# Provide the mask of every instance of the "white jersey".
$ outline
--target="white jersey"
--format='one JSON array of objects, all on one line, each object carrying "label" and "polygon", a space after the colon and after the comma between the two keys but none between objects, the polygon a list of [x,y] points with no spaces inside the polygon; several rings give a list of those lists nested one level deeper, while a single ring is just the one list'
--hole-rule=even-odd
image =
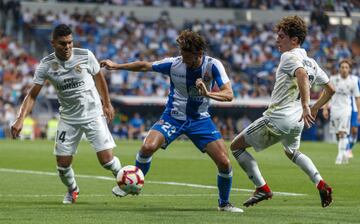
[{"label": "white jersey", "polygon": [[276,80],[274,88],[272,92],[270,105],[263,115],[271,120],[276,127],[285,133],[289,133],[294,126],[297,126],[302,115],[302,107],[300,99],[300,95],[295,72],[299,68],[304,68],[307,72],[310,84],[309,88],[314,84],[322,85],[328,83],[329,79],[324,71],[319,66],[314,59],[308,57],[306,51],[301,48],[295,48],[282,54],[279,65],[276,72]]},{"label": "white jersey", "polygon": [[358,84],[358,78],[355,76],[350,75],[344,79],[339,74],[331,77],[330,76],[330,81],[333,85],[334,86],[336,91],[330,102],[332,114],[337,113],[342,114],[346,114],[350,115],[350,114],[352,110],[352,97],[360,97],[360,94]]},{"label": "white jersey", "polygon": [[209,97],[200,96],[196,86],[196,80],[201,77],[208,91],[210,91],[215,83],[220,87],[230,81],[221,62],[214,58],[208,56],[204,56],[201,66],[195,69],[188,69],[183,61],[181,56],[178,57],[166,58],[160,61],[154,62],[152,66],[153,71],[160,72],[170,76],[171,84],[167,105],[164,113],[168,114],[178,120],[199,119],[210,117],[208,110],[210,101]]},{"label": "white jersey", "polygon": [[34,79],[35,84],[43,85],[45,80],[49,80],[51,84],[55,87],[60,105],[60,116],[65,122],[69,122],[75,124],[87,123],[96,117],[102,115],[102,109],[100,97],[95,85],[93,78],[100,70],[100,66],[92,52],[86,49],[73,48],[71,57],[66,61],[59,60],[53,53],[42,59],[35,72]]}]

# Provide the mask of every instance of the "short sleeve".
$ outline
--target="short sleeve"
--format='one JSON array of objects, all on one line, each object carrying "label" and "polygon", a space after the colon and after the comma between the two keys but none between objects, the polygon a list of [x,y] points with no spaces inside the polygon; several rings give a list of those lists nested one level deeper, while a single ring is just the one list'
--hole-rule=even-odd
[{"label": "short sleeve", "polygon": [[213,77],[218,86],[220,87],[226,83],[230,81],[223,65],[219,60],[213,60],[212,68],[211,69]]},{"label": "short sleeve", "polygon": [[316,75],[315,84],[319,85],[323,85],[329,82],[329,77],[327,75],[320,67],[317,63],[315,63],[316,65]]},{"label": "short sleeve", "polygon": [[156,61],[152,63],[152,70],[157,72],[169,75],[171,69],[172,63],[177,59],[172,57],[173,58],[165,58],[159,61]]},{"label": "short sleeve", "polygon": [[92,52],[88,50],[89,63],[90,71],[91,75],[96,75],[100,70],[100,66],[96,58]]},{"label": "short sleeve", "polygon": [[47,63],[40,62],[40,63],[37,67],[34,74],[33,83],[37,84],[42,85],[45,83],[49,66]]},{"label": "short sleeve", "polygon": [[354,91],[353,92],[355,97],[360,97],[359,83],[359,79],[356,77],[353,78],[357,81],[354,82]]},{"label": "short sleeve", "polygon": [[298,68],[302,68],[304,67],[302,62],[301,59],[292,53],[288,52],[286,52],[282,54],[280,61],[280,68],[284,73],[289,75],[293,77],[294,75],[295,77],[295,72]]}]

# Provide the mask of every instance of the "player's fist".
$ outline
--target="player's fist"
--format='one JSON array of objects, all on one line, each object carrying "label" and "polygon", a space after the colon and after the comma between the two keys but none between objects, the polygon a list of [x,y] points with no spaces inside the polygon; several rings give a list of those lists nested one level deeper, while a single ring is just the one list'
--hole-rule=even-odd
[{"label": "player's fist", "polygon": [[15,119],[17,120],[11,125],[11,134],[13,139],[17,139],[15,138],[19,137],[19,135],[21,131],[23,126],[23,122],[19,119]]},{"label": "player's fist", "polygon": [[116,65],[117,65],[116,63],[108,59],[100,61],[100,67],[105,68],[109,70],[113,70],[117,69]]},{"label": "player's fist", "polygon": [[202,80],[203,79],[199,78],[196,81],[196,88],[198,89],[199,93],[199,95],[203,96],[207,96],[208,92],[206,88],[206,86]]}]

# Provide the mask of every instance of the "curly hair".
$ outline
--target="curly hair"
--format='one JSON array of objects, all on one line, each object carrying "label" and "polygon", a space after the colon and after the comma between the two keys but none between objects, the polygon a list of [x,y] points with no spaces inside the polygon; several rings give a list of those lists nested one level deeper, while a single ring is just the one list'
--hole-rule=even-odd
[{"label": "curly hair", "polygon": [[293,37],[297,37],[300,45],[303,44],[304,41],[307,34],[307,27],[303,19],[296,15],[294,16],[288,16],[283,18],[275,27],[277,32],[281,30],[287,35],[291,38]]},{"label": "curly hair", "polygon": [[339,62],[339,67],[344,63],[348,64],[350,69],[352,69],[352,63],[351,59],[344,59]]},{"label": "curly hair", "polygon": [[202,52],[206,50],[207,46],[206,40],[199,34],[195,32],[188,30],[183,30],[180,34],[176,40],[181,50],[189,52],[193,52],[195,53]]}]

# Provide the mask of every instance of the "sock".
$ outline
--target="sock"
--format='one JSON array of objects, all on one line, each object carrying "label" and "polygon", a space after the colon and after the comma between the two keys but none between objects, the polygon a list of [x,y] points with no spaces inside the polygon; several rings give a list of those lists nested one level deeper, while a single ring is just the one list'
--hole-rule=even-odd
[{"label": "sock", "polygon": [[67,187],[69,192],[70,192],[76,189],[77,187],[76,181],[75,178],[74,172],[71,166],[64,168],[66,167],[61,167],[57,166],[58,173],[61,180],[63,184]]},{"label": "sock", "polygon": [[312,182],[318,185],[318,184],[322,179],[322,178],[319,172],[313,163],[311,159],[307,156],[298,151],[296,151],[293,156],[292,161],[297,165],[308,175]]},{"label": "sock", "polygon": [[346,148],[348,141],[347,137],[342,137],[344,138],[339,138],[338,147],[338,152],[337,159],[335,160],[340,161],[342,161],[343,157],[347,155],[345,155],[346,151]]},{"label": "sock", "polygon": [[219,206],[229,203],[229,199],[232,183],[232,177],[233,173],[231,169],[227,172],[221,171],[223,172],[219,171],[217,178],[217,184],[219,192]]},{"label": "sock", "polygon": [[351,150],[356,143],[357,141],[357,135],[351,135],[349,138],[349,149]]},{"label": "sock", "polygon": [[138,152],[136,156],[136,163],[135,165],[139,168],[140,168],[144,175],[145,176],[149,170],[150,168],[152,158],[151,156],[149,157],[142,157],[144,156],[140,155],[140,152]]},{"label": "sock", "polygon": [[235,158],[241,167],[246,173],[251,181],[254,183],[257,188],[264,186],[266,183],[263,177],[262,176],[257,164],[257,163],[253,157],[244,149],[240,149],[232,152]]},{"label": "sock", "polygon": [[119,157],[113,156],[113,159],[109,162],[103,165],[104,168],[108,170],[112,171],[113,174],[116,178],[117,174],[121,168],[121,164],[119,159],[117,158]]}]

